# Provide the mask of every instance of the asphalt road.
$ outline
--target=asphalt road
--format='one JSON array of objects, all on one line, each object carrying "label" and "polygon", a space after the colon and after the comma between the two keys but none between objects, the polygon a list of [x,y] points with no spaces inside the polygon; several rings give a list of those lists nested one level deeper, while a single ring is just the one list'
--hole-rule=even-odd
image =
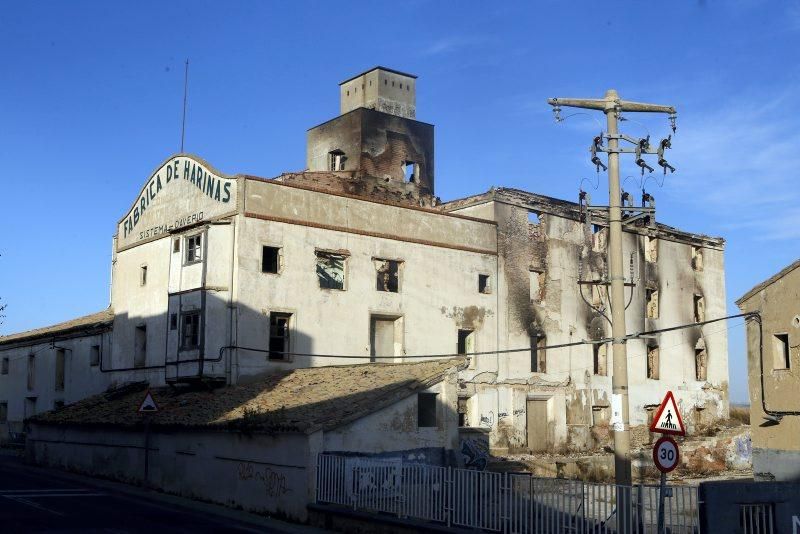
[{"label": "asphalt road", "polygon": [[34,532],[127,533],[146,532],[150,534],[165,532],[174,533],[287,532],[283,529],[273,529],[267,526],[244,522],[211,513],[177,505],[146,494],[135,495],[115,489],[113,484],[95,483],[85,477],[66,476],[57,471],[27,467],[18,457],[0,454],[0,532],[5,534]]}]

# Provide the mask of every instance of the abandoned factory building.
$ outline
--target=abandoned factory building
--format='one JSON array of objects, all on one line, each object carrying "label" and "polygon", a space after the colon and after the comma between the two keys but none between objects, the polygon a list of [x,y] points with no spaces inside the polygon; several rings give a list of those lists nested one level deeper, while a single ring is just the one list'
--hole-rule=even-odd
[{"label": "abandoned factory building", "polygon": [[[499,188],[471,197],[442,203],[435,195],[433,125],[416,120],[416,77],[379,66],[340,84],[341,114],[307,132],[307,169],[271,178],[224,174],[193,154],[176,154],[157,166],[118,223],[113,245],[111,304],[107,310],[58,325],[0,338],[0,417],[2,430],[21,431],[23,419],[131,382],[148,381],[152,387],[198,382],[235,386],[263,374],[320,366],[421,361],[445,355],[473,355],[458,375],[458,409],[460,425],[489,428],[492,448],[515,450],[585,449],[605,444],[610,439],[611,349],[600,342],[552,350],[546,346],[608,338],[606,286],[583,283],[607,279],[605,219],[586,220],[578,204],[515,189]],[[645,221],[625,227],[624,243],[630,304],[626,311],[629,332],[640,332],[725,316],[724,241]],[[728,339],[724,328],[699,326],[628,341],[631,425],[643,431],[666,389],[674,391],[686,421],[697,426],[728,416]]]}]

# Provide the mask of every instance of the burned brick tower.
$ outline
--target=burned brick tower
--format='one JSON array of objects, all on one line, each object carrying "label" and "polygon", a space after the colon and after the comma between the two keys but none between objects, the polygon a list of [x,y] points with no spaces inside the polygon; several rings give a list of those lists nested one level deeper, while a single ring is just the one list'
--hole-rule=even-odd
[{"label": "burned brick tower", "polygon": [[348,192],[423,206],[431,206],[434,202],[434,126],[416,120],[415,94],[416,76],[382,67],[376,67],[340,83],[340,116],[310,129],[307,134],[307,168],[309,173],[333,173],[346,183]]}]

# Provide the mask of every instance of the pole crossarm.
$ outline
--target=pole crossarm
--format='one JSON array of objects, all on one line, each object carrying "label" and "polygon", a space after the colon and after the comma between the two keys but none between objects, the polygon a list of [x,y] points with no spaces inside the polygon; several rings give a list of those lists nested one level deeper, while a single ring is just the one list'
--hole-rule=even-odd
[{"label": "pole crossarm", "polygon": [[552,98],[548,99],[548,104],[552,106],[581,108],[586,109],[591,109],[604,111],[609,110],[632,112],[641,112],[662,113],[674,115],[677,112],[673,106],[662,105],[629,101],[619,99],[615,91],[610,90],[604,99]]}]

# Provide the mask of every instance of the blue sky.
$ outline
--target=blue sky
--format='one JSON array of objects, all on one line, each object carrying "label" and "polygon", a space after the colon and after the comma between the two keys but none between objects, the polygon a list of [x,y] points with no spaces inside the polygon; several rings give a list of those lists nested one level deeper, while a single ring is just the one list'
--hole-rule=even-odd
[{"label": "blue sky", "polygon": [[[154,166],[179,148],[184,59],[191,61],[186,147],[224,172],[270,176],[304,167],[305,130],[338,114],[338,81],[378,64],[418,74],[418,119],[436,124],[436,189],[444,200],[484,191],[493,186],[515,187],[573,200],[583,179],[596,178],[585,151],[598,127],[590,117],[578,116],[556,126],[545,98],[556,96],[599,97],[612,86],[623,98],[675,105],[680,116],[670,160],[679,170],[659,187],[649,181],[661,221],[689,231],[726,237],[728,312],[735,313],[734,299],[799,256],[800,190],[793,179],[800,168],[800,101],[796,98],[800,71],[800,3],[761,0],[678,2],[658,8],[637,2],[595,2],[416,2],[5,2],[0,5],[0,159],[3,175],[0,202],[0,297],[8,306],[0,333],[10,333],[96,311],[107,306],[112,234],[119,219]],[[742,321],[730,322],[731,394],[735,402],[747,399]],[[665,135],[668,123],[660,116],[638,118],[625,126],[631,135]],[[630,158],[622,168],[623,176],[638,176]],[[605,196],[604,177],[594,195]]]}]

